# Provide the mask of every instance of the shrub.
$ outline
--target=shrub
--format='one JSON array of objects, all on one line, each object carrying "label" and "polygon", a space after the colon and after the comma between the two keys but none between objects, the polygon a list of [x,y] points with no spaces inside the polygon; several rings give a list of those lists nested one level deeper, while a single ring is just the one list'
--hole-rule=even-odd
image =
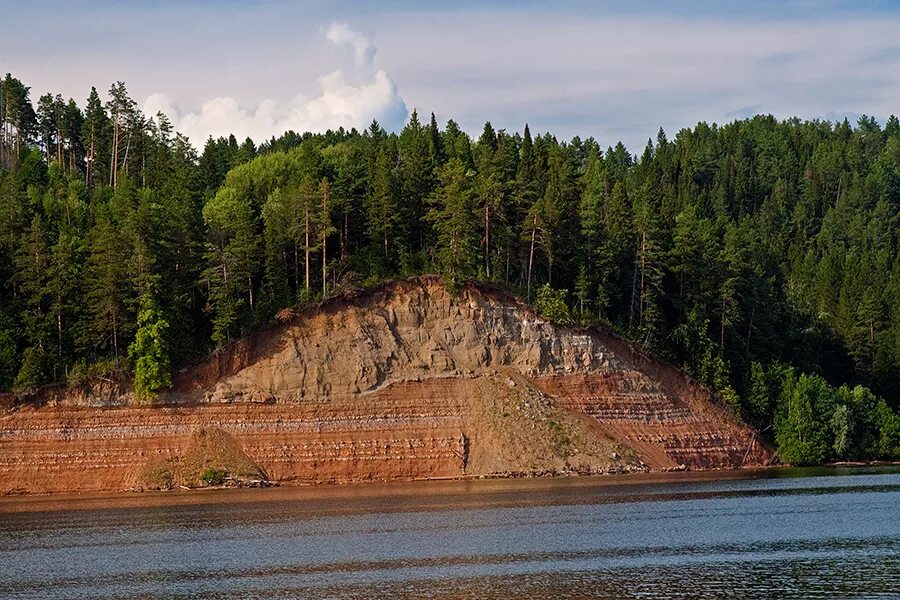
[{"label": "shrub", "polygon": [[228,475],[226,470],[214,468],[207,468],[201,473],[200,480],[208,486],[215,486],[222,485],[225,481]]},{"label": "shrub", "polygon": [[47,375],[48,368],[46,355],[41,351],[32,347],[25,349],[21,366],[14,382],[14,388],[18,390],[22,390],[34,388],[46,383],[49,379]]},{"label": "shrub", "polygon": [[114,377],[120,375],[120,369],[116,364],[115,359],[102,359],[89,363],[85,359],[81,359],[74,364],[69,370],[67,376],[67,383],[71,386],[78,386],[86,384],[95,379],[103,377]]},{"label": "shrub", "polygon": [[535,305],[539,313],[551,321],[562,324],[572,324],[574,321],[565,300],[567,292],[566,290],[555,290],[548,284],[544,284],[538,291]]}]

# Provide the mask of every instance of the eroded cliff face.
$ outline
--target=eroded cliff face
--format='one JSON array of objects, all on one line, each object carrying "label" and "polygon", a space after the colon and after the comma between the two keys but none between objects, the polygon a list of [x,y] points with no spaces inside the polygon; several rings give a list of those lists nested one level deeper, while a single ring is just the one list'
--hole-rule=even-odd
[{"label": "eroded cliff face", "polygon": [[274,331],[263,333],[236,344],[208,363],[177,378],[176,393],[169,395],[169,401],[263,401],[298,402],[306,399],[367,393],[396,382],[490,374],[506,368],[527,376],[558,374],[619,372],[627,366],[612,354],[599,337],[571,328],[558,327],[539,318],[511,297],[470,287],[453,296],[437,278],[418,278],[396,284],[355,302],[335,301],[307,313]]},{"label": "eroded cliff face", "polygon": [[772,455],[751,430],[736,420],[701,388],[673,368],[645,358],[617,338],[599,331],[551,325],[504,293],[470,286],[452,295],[437,278],[415,278],[357,298],[337,298],[290,318],[287,322],[237,342],[205,362],[177,374],[173,390],[162,395],[159,407],[132,407],[128,390],[57,392],[46,407],[18,409],[0,417],[0,491],[124,490],[148,485],[141,475],[164,463],[180,464],[198,430],[215,428],[237,441],[243,453],[271,478],[286,483],[514,474],[618,472],[639,469],[744,467],[768,463]]}]

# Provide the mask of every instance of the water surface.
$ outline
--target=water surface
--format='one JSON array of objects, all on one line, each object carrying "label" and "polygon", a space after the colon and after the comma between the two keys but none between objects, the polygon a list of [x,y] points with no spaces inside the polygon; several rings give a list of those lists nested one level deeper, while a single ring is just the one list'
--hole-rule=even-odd
[{"label": "water surface", "polygon": [[773,470],[725,475],[685,474],[662,476],[434,482],[92,497],[0,499],[0,598],[146,597],[195,598],[394,597],[573,597],[646,598],[697,597],[900,598],[900,471],[894,469]]}]

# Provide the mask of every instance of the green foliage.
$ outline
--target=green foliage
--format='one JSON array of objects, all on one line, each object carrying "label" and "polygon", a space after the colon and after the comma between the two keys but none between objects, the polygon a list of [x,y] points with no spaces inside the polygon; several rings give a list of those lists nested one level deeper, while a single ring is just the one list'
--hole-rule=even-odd
[{"label": "green foliage", "polygon": [[212,339],[218,345],[223,345],[242,329],[240,325],[241,310],[246,305],[252,305],[253,283],[253,268],[258,246],[256,222],[251,206],[231,188],[224,187],[203,208],[203,218],[209,230],[205,256],[209,263],[203,277],[210,287],[209,299],[214,313]]},{"label": "green foliage", "polygon": [[555,290],[549,284],[545,284],[538,289],[535,306],[540,314],[551,321],[562,324],[573,324],[574,320],[566,303],[567,290]]},{"label": "green foliage", "polygon": [[50,381],[48,370],[48,357],[38,349],[33,347],[27,347],[23,353],[21,366],[13,384],[13,388],[19,390],[25,390],[34,388]]},{"label": "green foliage", "polygon": [[712,344],[707,341],[704,345],[704,350],[698,366],[698,374],[699,380],[717,395],[721,401],[737,415],[741,415],[742,409],[741,398],[731,384],[730,366],[720,355],[716,353]]},{"label": "green foliage", "polygon": [[473,185],[471,178],[464,165],[458,158],[451,158],[439,171],[440,185],[429,200],[431,207],[426,216],[426,220],[431,223],[437,236],[435,254],[436,261],[441,271],[453,282],[473,275],[477,266],[477,252],[478,246],[476,232],[477,225],[473,217],[474,195]]},{"label": "green foliage", "polygon": [[853,424],[851,420],[850,409],[847,405],[841,404],[836,407],[831,419],[832,434],[834,438],[833,447],[834,454],[840,458],[846,459],[850,453],[853,434]]},{"label": "green foliage", "polygon": [[[415,112],[398,135],[373,122],[364,132],[340,128],[323,133],[289,132],[258,145],[229,136],[209,140],[199,154],[163,115],[143,115],[122,82],[113,83],[106,99],[93,87],[85,105],[52,93],[33,100],[27,85],[8,74],[0,87],[0,235],[0,388],[84,380],[98,364],[125,368],[124,348],[141,346],[133,365],[146,393],[165,385],[168,371],[272,321],[280,310],[325,297],[333,288],[440,271],[453,289],[470,279],[487,279],[519,293],[554,321],[603,322],[657,355],[679,364],[780,447],[782,458],[796,462],[897,456],[900,359],[900,127],[894,116],[884,126],[864,115],[856,125],[758,116],[721,126],[702,122],[669,140],[661,130],[638,156],[619,143],[539,134],[499,131],[488,122],[474,141],[451,119],[442,130],[434,116],[425,124]],[[143,295],[154,292],[154,316],[145,318]]]},{"label": "green foliage", "polygon": [[882,398],[877,404],[875,416],[877,424],[877,436],[873,441],[872,447],[868,449],[867,455],[890,460],[897,460],[900,456],[900,414],[890,408]]},{"label": "green foliage", "polygon": [[18,354],[15,339],[12,331],[4,328],[0,328],[0,389],[8,389],[12,384],[15,378],[17,371]]},{"label": "green foliage", "polygon": [[772,404],[778,396],[778,390],[771,384],[770,379],[763,365],[757,362],[751,363],[750,382],[745,404],[749,419],[761,430],[767,429],[769,417],[772,413]]},{"label": "green foliage", "polygon": [[74,363],[69,369],[66,381],[67,384],[73,386],[79,386],[90,383],[99,378],[106,378],[117,376],[121,371],[114,359],[100,360],[88,363],[84,358]]},{"label": "green foliage", "polygon": [[785,380],[776,421],[776,439],[780,457],[787,462],[800,465],[821,463],[829,456],[831,447],[829,425],[835,408],[834,391],[820,376],[791,373]]},{"label": "green foliage", "polygon": [[209,486],[217,486],[221,485],[226,481],[228,474],[226,470],[215,468],[207,468],[200,474],[200,481]]},{"label": "green foliage", "polygon": [[129,356],[134,365],[134,388],[136,397],[141,400],[153,400],[158,390],[171,386],[171,373],[167,345],[167,334],[169,326],[152,296],[148,291],[141,297],[141,305],[138,315],[136,338],[129,347]]},{"label": "green foliage", "polygon": [[793,464],[814,464],[829,460],[853,460],[865,457],[892,458],[900,453],[900,431],[898,427],[898,414],[863,386],[834,388],[819,376],[798,373],[792,369],[782,367],[769,373],[769,379],[781,378],[782,388],[775,417],[775,437],[781,459]]}]

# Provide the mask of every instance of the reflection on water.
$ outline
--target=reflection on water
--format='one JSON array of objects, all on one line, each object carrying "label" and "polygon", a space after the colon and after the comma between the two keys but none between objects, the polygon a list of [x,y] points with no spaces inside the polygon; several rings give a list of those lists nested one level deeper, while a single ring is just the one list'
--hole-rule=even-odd
[{"label": "reflection on water", "polygon": [[453,482],[146,495],[86,500],[3,499],[0,503],[0,597],[267,597],[584,597],[900,597],[900,473],[895,470],[872,471],[829,470],[822,477],[780,478],[742,474],[740,480],[712,481],[690,475],[667,481],[591,478],[549,480]]}]

